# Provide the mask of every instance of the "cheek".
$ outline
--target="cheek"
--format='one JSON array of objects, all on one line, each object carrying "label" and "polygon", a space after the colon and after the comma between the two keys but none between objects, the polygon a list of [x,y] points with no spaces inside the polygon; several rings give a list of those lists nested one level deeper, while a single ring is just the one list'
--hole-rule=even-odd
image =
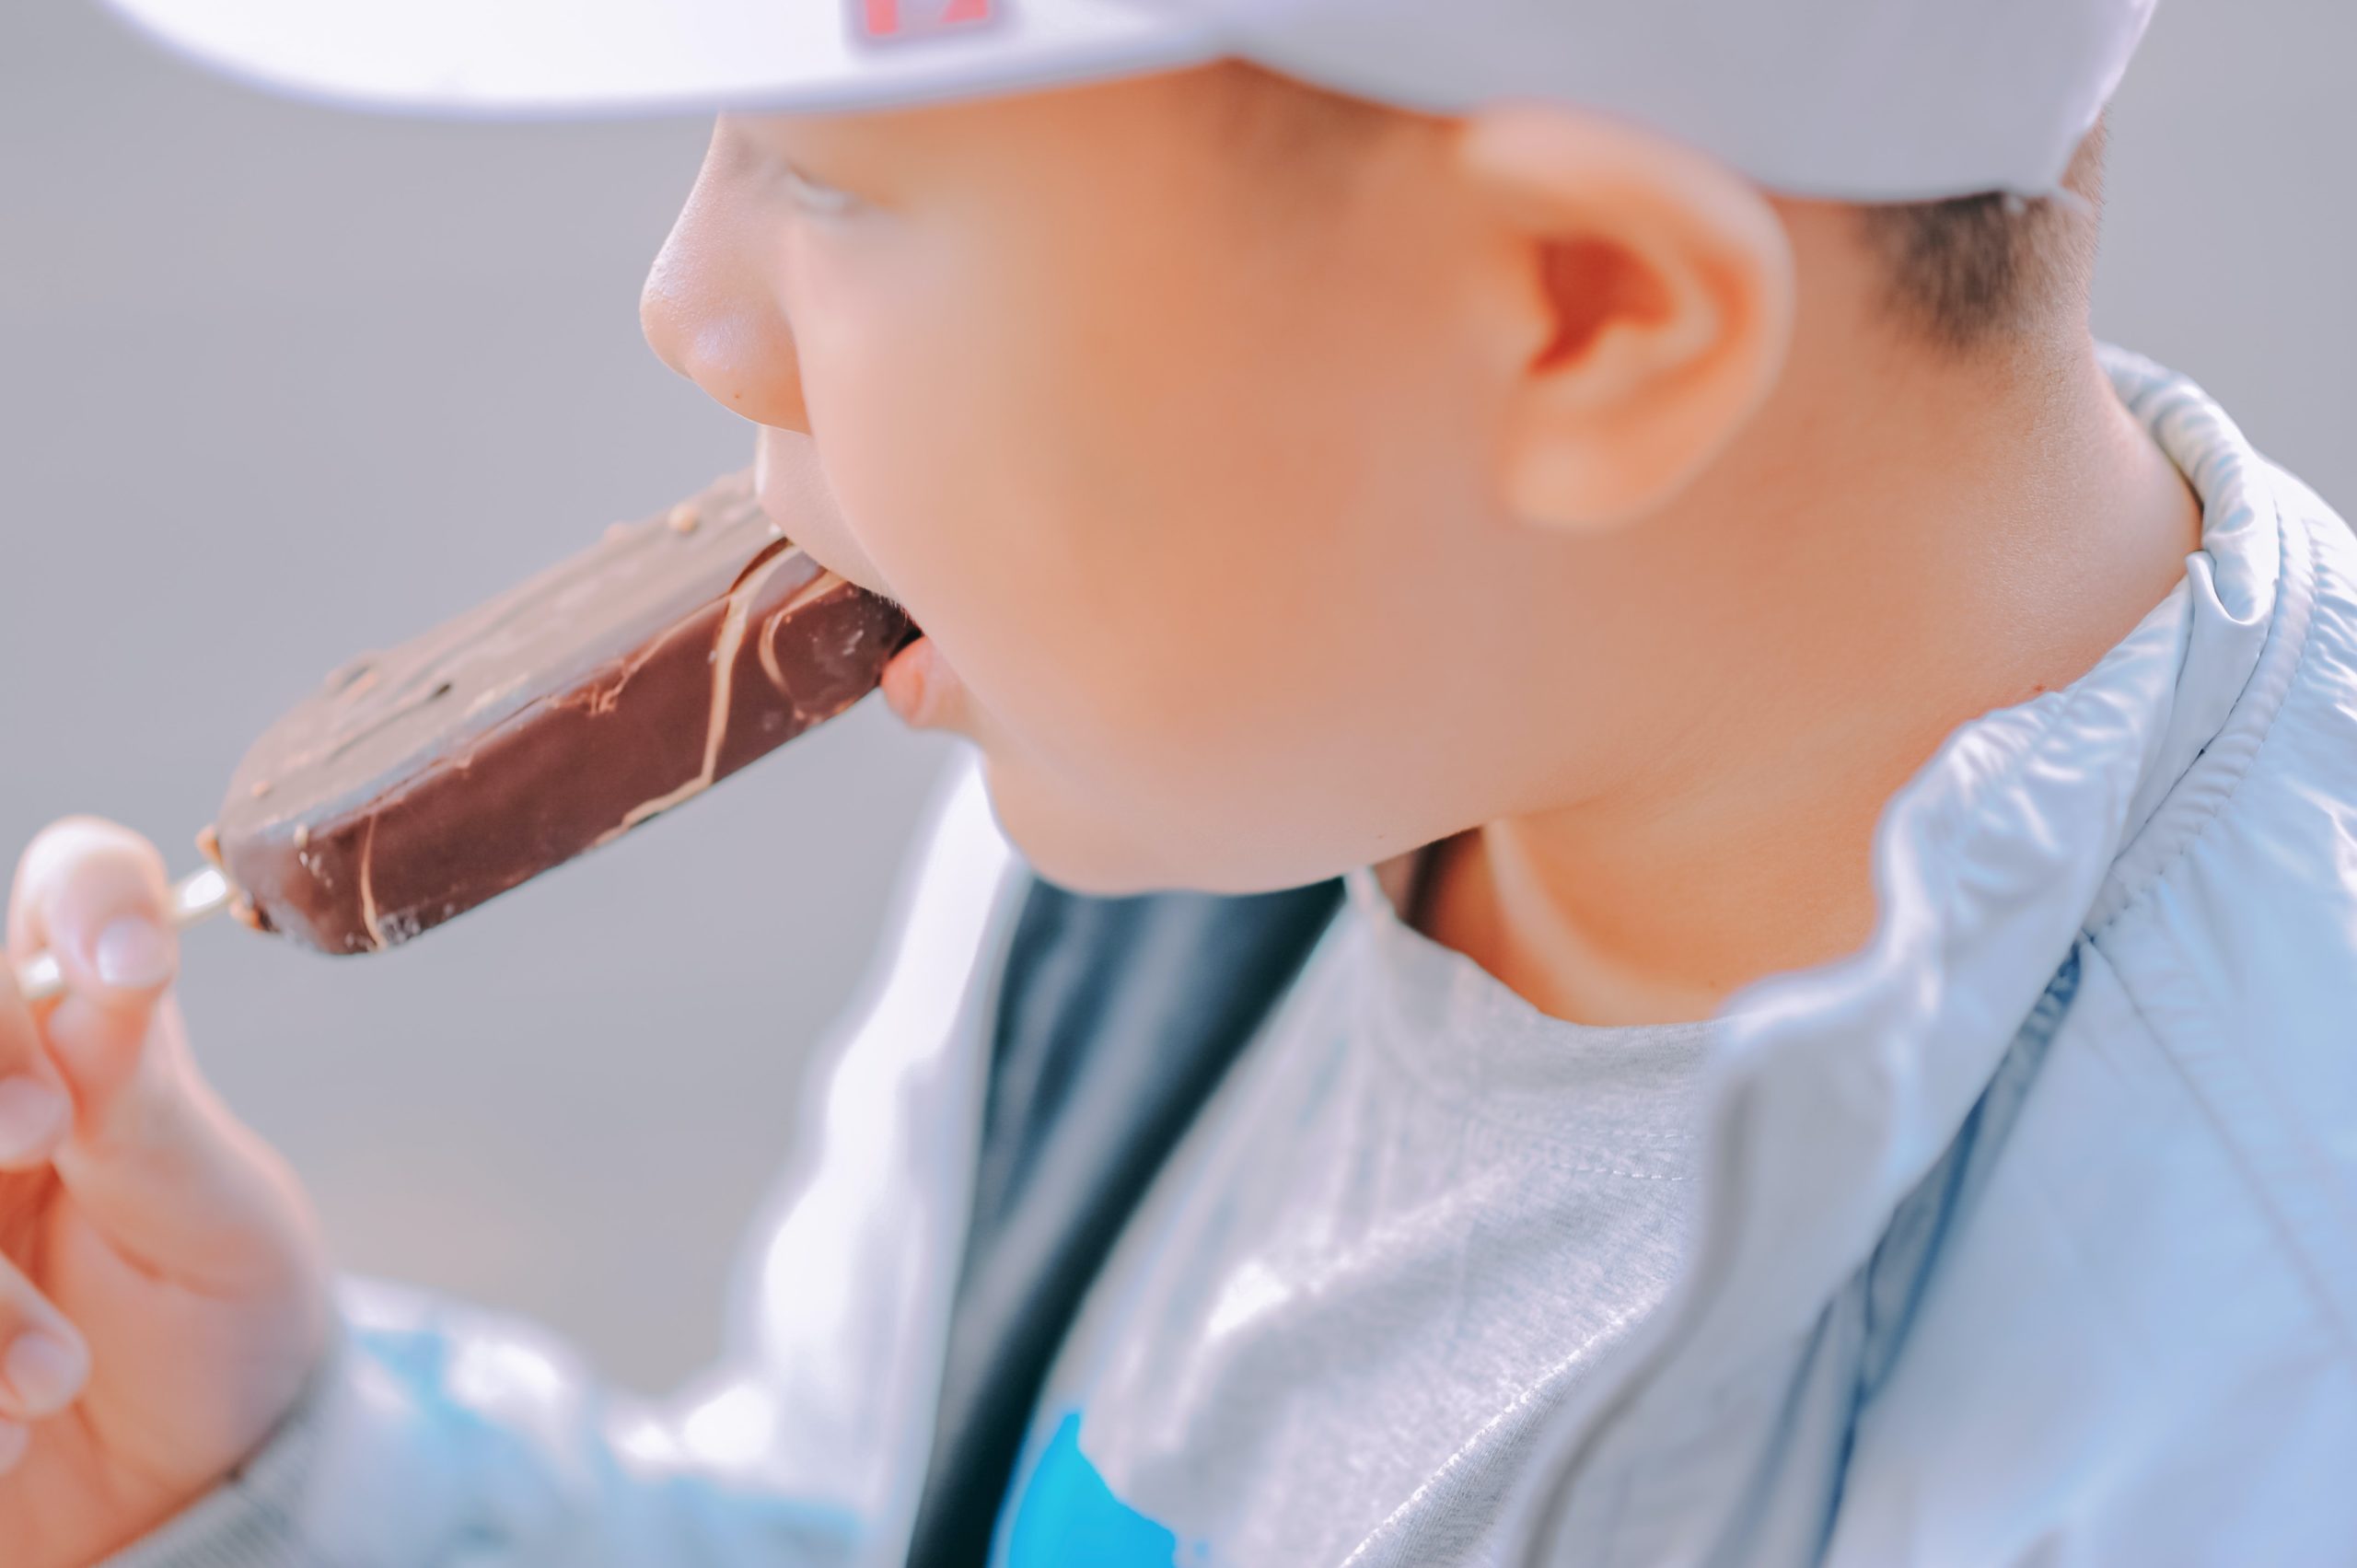
[{"label": "cheek", "polygon": [[1098,891],[1175,884],[1242,889],[1308,879],[1436,834],[1434,761],[1448,755],[1415,717],[1463,706],[1461,670],[1487,659],[1479,609],[1462,604],[1445,519],[1478,509],[1453,489],[1469,470],[1446,424],[1451,389],[1426,377],[1401,390],[1411,345],[1370,343],[1288,287],[1271,302],[1137,255],[1033,257],[994,273],[931,278],[829,275],[826,313],[801,331],[805,387],[829,478],[863,549],[935,640],[970,691],[1004,826],[1044,874]]},{"label": "cheek", "polygon": [[1091,299],[1086,274],[1028,275],[1022,265],[936,277],[853,275],[832,260],[803,280],[827,308],[801,333],[804,379],[826,472],[858,545],[1011,735],[1068,768],[1111,770],[1135,740],[1190,725],[1185,699],[1198,686],[1230,687],[1229,642],[1210,632],[1236,621],[1264,625],[1310,564],[1295,559],[1306,537],[1268,528],[1262,511],[1284,506],[1229,424],[1254,424],[1232,363],[1197,353],[1202,333],[1171,330],[1169,295],[1149,314],[1136,305],[1156,295],[1144,285]]}]

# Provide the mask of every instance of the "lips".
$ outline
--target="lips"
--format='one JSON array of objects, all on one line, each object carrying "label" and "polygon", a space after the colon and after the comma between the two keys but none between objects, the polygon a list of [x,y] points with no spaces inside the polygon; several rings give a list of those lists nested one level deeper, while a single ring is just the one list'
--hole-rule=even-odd
[{"label": "lips", "polygon": [[[920,626],[910,621],[899,640],[879,680],[888,703],[904,721],[921,728],[938,717],[946,682],[956,679]],[[848,579],[865,590],[898,604],[891,597],[855,579]]]},{"label": "lips", "polygon": [[764,495],[761,508],[773,526],[822,568],[873,595],[899,602],[865,560],[853,552],[851,561],[839,560],[830,540],[822,536],[815,543],[812,536],[819,530],[795,527],[784,518],[795,514],[807,520],[807,509],[795,508],[791,512],[771,505]]},{"label": "lips", "polygon": [[903,723],[913,728],[948,727],[957,716],[962,690],[955,671],[939,655],[930,639],[920,633],[891,658],[882,673],[881,687],[888,705]]},{"label": "lips", "polygon": [[[777,430],[765,430],[756,450],[755,486],[758,502],[774,528],[795,542],[819,566],[870,593],[898,604],[898,599],[851,540],[807,440]],[[882,683],[888,705],[913,728],[945,725],[954,720],[961,690],[955,676],[917,626],[911,625],[886,668]]]},{"label": "lips", "polygon": [[898,600],[875,567],[854,543],[816,457],[814,445],[807,438],[778,430],[764,430],[755,448],[754,484],[757,502],[774,528],[797,545],[824,569],[874,595]]},{"label": "lips", "polygon": [[[888,703],[903,721],[914,727],[928,727],[943,720],[947,695],[957,690],[955,675],[919,626],[910,621],[879,679]],[[854,579],[847,579],[871,593],[890,600],[890,596]]]}]

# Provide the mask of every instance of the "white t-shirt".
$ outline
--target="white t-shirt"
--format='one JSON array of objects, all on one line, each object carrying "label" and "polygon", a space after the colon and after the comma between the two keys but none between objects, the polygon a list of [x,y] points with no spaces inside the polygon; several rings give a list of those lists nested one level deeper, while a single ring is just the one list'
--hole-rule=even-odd
[{"label": "white t-shirt", "polygon": [[998,1527],[993,1560],[1003,1568],[1488,1563],[1496,1558],[1497,1504],[1539,1422],[1661,1299],[1688,1244],[1693,1126],[1712,1023],[1598,1028],[1545,1016],[1473,961],[1407,925],[1374,869],[1349,874],[1346,900],[1292,989],[1235,1065],[1128,1223],[1052,1368]]}]

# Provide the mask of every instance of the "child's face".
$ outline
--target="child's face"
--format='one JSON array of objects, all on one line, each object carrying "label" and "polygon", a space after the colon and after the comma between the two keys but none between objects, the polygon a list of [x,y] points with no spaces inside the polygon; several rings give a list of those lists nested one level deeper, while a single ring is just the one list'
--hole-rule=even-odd
[{"label": "child's face", "polygon": [[976,105],[838,119],[723,118],[697,186],[649,280],[644,318],[658,352],[761,430],[764,497],[820,562],[904,603],[959,679],[942,721],[979,744],[1000,822],[1042,873],[1086,890],[1271,889],[1336,873],[1529,803],[1562,761],[1533,748],[1532,732],[1577,733],[1584,713],[1551,679],[1543,725],[1528,711],[1539,666],[1556,669],[1574,642],[1610,648],[1639,608],[1584,584],[1566,546],[1503,517],[1489,459],[1513,379],[1465,251],[1487,230],[1453,218],[1442,125],[1411,117],[1350,148],[1239,138],[1217,110],[1216,72],[1196,72]]}]

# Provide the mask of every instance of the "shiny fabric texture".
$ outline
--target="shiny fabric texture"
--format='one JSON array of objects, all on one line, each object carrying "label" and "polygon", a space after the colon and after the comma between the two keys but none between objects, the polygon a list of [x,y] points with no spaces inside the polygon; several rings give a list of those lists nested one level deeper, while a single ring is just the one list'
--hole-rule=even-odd
[{"label": "shiny fabric texture", "polygon": [[[1736,997],[1704,1102],[1697,1245],[1661,1307],[1541,1432],[1511,1508],[1520,1564],[2315,1564],[2352,1560],[2357,1446],[2357,540],[2313,493],[2261,458],[2199,388],[2129,354],[2107,352],[2114,384],[2203,497],[2203,540],[2178,586],[2077,682],[1963,724],[1884,808],[1874,844],[1878,923],[1863,948],[1828,966],[1771,978]],[[260,1532],[231,1489],[122,1558],[123,1564],[890,1564],[903,1561],[928,1454],[982,1115],[987,1005],[1023,877],[969,765],[949,781],[902,893],[894,941],[842,1030],[789,1174],[750,1237],[725,1359],[672,1403],[643,1410],[613,1399],[548,1335],[386,1285],[351,1284],[344,1336],[313,1398],[256,1465],[284,1528]],[[222,1554],[234,1531],[275,1543]]]}]

